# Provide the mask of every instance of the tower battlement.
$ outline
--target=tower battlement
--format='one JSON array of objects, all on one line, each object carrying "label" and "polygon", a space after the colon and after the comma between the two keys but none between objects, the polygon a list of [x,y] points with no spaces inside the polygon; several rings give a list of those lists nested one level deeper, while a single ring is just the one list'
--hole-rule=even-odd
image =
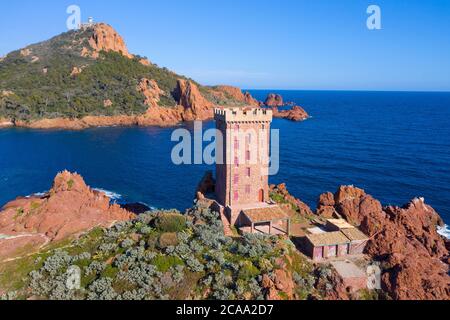
[{"label": "tower battlement", "polygon": [[214,118],[216,121],[231,122],[271,122],[273,118],[273,114],[272,110],[265,109],[261,108],[257,108],[253,107],[254,108],[216,108],[214,111]]}]

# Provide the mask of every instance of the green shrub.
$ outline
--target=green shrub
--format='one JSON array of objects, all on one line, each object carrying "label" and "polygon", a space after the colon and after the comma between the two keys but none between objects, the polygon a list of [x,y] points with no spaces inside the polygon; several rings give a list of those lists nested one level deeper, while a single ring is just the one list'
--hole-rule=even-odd
[{"label": "green shrub", "polygon": [[282,204],[287,203],[287,202],[281,194],[276,193],[272,192],[270,195],[270,198],[277,203]]},{"label": "green shrub", "polygon": [[158,247],[162,249],[164,249],[171,246],[175,246],[178,245],[178,240],[177,235],[176,233],[172,233],[166,232],[168,233],[164,233],[159,237],[158,242]]},{"label": "green shrub", "polygon": [[252,279],[259,275],[260,273],[260,271],[249,261],[243,261],[241,267],[239,271],[238,278],[242,280],[247,280]]},{"label": "green shrub", "polygon": [[105,269],[102,274],[102,277],[107,277],[113,279],[115,279],[116,276],[119,271],[119,270],[111,265],[108,265]]},{"label": "green shrub", "polygon": [[361,300],[374,300],[372,301],[380,300],[380,296],[379,296],[377,291],[373,290],[363,289],[358,292],[358,299]]},{"label": "green shrub", "polygon": [[183,265],[183,261],[179,258],[175,256],[172,256],[158,255],[151,261],[153,265],[155,265],[160,272],[167,272],[170,268],[175,267],[179,265]]},{"label": "green shrub", "polygon": [[168,233],[172,233],[184,231],[186,228],[186,221],[187,223],[185,216],[184,216],[180,214],[162,214],[156,219],[155,220],[154,225],[155,223],[155,228],[162,232]]},{"label": "green shrub", "polygon": [[155,249],[156,248],[158,244],[159,238],[157,234],[151,234],[149,235],[148,236],[146,240],[147,246],[147,247],[151,249]]},{"label": "green shrub", "polygon": [[23,216],[25,212],[23,208],[17,208],[16,211],[16,215],[15,213],[14,219],[16,219]]}]

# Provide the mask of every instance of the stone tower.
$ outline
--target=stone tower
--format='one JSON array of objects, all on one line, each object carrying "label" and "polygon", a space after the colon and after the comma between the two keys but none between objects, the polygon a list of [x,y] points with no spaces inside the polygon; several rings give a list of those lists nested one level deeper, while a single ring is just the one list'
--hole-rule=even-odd
[{"label": "stone tower", "polygon": [[[245,209],[259,207],[269,201],[269,191],[268,178],[269,174],[270,130],[273,114],[271,110],[252,107],[246,108],[236,108],[216,109],[214,115],[217,130],[222,133],[223,141],[217,140],[216,195],[219,204],[223,206],[231,224],[235,225],[241,211]],[[220,152],[224,157],[217,156]]]}]

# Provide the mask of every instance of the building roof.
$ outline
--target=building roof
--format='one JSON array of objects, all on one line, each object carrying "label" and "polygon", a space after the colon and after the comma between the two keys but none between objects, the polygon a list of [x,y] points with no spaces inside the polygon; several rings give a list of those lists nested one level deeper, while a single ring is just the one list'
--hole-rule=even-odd
[{"label": "building roof", "polygon": [[354,226],[348,223],[346,220],[342,219],[328,219],[327,222],[339,228],[340,229],[349,229],[354,228]]},{"label": "building roof", "polygon": [[354,241],[365,241],[369,239],[369,237],[367,236],[357,228],[352,228],[348,229],[342,229],[341,231],[349,240]]},{"label": "building roof", "polygon": [[342,233],[342,232],[339,231],[335,232],[330,232],[319,234],[315,234],[307,235],[306,238],[315,246],[329,246],[333,245],[346,244],[350,242],[348,238]]},{"label": "building roof", "polygon": [[290,218],[282,209],[277,206],[270,206],[270,207],[250,209],[243,210],[243,212],[249,219],[252,223],[257,223],[273,221],[280,220],[285,220]]},{"label": "building roof", "polygon": [[328,232],[319,227],[313,227],[315,228],[310,228],[306,230],[311,234],[322,234]]}]

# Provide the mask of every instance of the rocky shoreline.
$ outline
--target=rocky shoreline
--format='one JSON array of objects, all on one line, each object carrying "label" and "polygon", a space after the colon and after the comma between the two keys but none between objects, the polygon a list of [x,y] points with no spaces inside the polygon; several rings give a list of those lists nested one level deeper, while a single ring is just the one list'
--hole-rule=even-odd
[{"label": "rocky shoreline", "polygon": [[[285,208],[300,218],[315,219],[342,218],[359,227],[370,239],[365,251],[365,255],[380,266],[382,271],[381,280],[382,290],[377,293],[378,297],[399,300],[446,300],[450,299],[449,255],[450,241],[438,234],[438,228],[443,225],[443,221],[432,207],[428,206],[422,198],[416,198],[403,207],[390,206],[386,207],[363,190],[352,186],[341,186],[335,194],[325,193],[319,197],[317,209],[312,211],[305,203],[289,194],[287,187],[283,184],[271,187],[271,195]],[[28,255],[38,252],[49,245],[73,237],[77,237],[97,227],[109,228],[118,222],[139,221],[139,215],[144,214],[149,209],[139,204],[132,204],[122,207],[110,203],[110,199],[103,193],[90,189],[80,175],[65,171],[57,175],[50,191],[43,195],[19,198],[5,205],[0,211],[0,261],[13,261],[23,256],[25,248]],[[312,263],[313,268],[305,275],[314,286],[313,295],[321,294],[322,298],[333,300],[361,299],[361,292],[356,295],[347,288],[337,274],[329,270],[324,274],[325,265]],[[272,278],[264,274],[261,285],[266,291],[266,298],[275,300],[285,296],[289,299],[296,299],[294,272],[277,269]],[[278,264],[292,267],[296,259],[307,259],[296,251],[278,259]],[[212,183],[207,174],[199,186],[199,192],[206,192],[211,189]],[[204,210],[199,201],[195,210]],[[189,218],[192,208],[186,213]],[[194,225],[201,222],[193,220]]]},{"label": "rocky shoreline", "polygon": [[[159,106],[160,96],[164,93],[155,81],[143,78],[136,89],[143,95],[145,104],[148,108],[144,114],[134,115],[94,116],[88,116],[78,119],[63,118],[41,119],[29,121],[0,118],[0,129],[14,127],[41,130],[82,130],[97,127],[129,127],[133,126],[146,127],[173,127],[188,121],[205,121],[212,120],[214,116],[214,108],[218,107],[225,108],[237,107],[233,105],[226,105],[216,106],[205,98],[195,83],[187,80],[179,79],[177,85],[178,104],[172,108]],[[260,102],[253,98],[248,91],[244,94],[239,88],[228,86],[218,86],[211,89],[214,95],[220,99],[225,99],[225,95],[243,106],[255,106],[272,109],[275,117],[297,122],[306,120],[310,117],[305,110],[298,106],[294,106],[287,110],[279,111],[279,107]],[[110,101],[104,103],[106,108]]]},{"label": "rocky shoreline", "polygon": [[[172,127],[182,123],[197,120],[213,120],[213,108],[247,107],[245,106],[274,108],[275,117],[296,121],[306,120],[309,116],[301,107],[295,107],[290,110],[278,112],[278,107],[285,106],[281,95],[269,94],[264,103],[256,100],[249,92],[244,92],[239,88],[225,85],[213,86],[203,86],[188,78],[152,64],[148,59],[134,55],[129,52],[124,40],[113,27],[104,23],[97,23],[84,30],[60,35],[49,40],[11,53],[2,61],[2,68],[9,68],[9,78],[0,80],[0,128],[12,128],[79,130],[95,127],[124,126],[143,126]],[[31,89],[16,79],[16,59],[26,65],[30,73],[37,72],[42,81],[32,83],[37,86]],[[72,55],[79,59],[65,66],[43,63],[50,56],[58,57]],[[72,97],[61,97],[61,92],[72,91],[86,91]],[[104,76],[104,69],[111,70],[108,79],[102,79],[101,88],[97,88],[97,81]],[[127,77],[121,72],[113,73],[116,66],[124,68],[131,73]],[[29,92],[39,93],[32,102],[27,100]],[[53,82],[53,78],[64,79],[63,83]],[[56,91],[49,94],[46,90],[54,87]],[[91,81],[91,85],[81,88],[87,81]],[[15,113],[14,108],[24,111]],[[114,82],[114,77],[122,79]],[[69,84],[75,86],[69,90]],[[90,95],[88,101],[85,95]],[[51,73],[56,72],[57,76]]]},{"label": "rocky shoreline", "polygon": [[317,214],[323,217],[340,217],[356,225],[371,238],[365,251],[373,260],[379,262],[383,271],[381,282],[383,289],[392,298],[398,300],[448,300],[450,296],[450,278],[448,274],[450,262],[449,250],[450,240],[438,234],[438,229],[445,224],[437,212],[430,206],[426,204],[424,198],[417,198],[402,207],[392,206],[383,207],[381,203],[363,190],[352,186],[342,186],[335,194],[327,193],[321,195],[318,203]]},{"label": "rocky shoreline", "polygon": [[0,129],[3,128],[7,128],[15,126],[13,125],[15,124],[11,121],[6,119],[0,118]]},{"label": "rocky shoreline", "polygon": [[[14,127],[41,130],[81,130],[98,127],[130,127],[134,126],[143,127],[173,127],[189,121],[207,121],[213,119],[213,109],[210,105],[203,109],[202,113],[193,115],[191,107],[178,106],[174,108],[169,108],[153,106],[143,115],[133,115],[129,116],[125,115],[111,116],[87,116],[80,119],[59,118],[34,120],[29,122],[17,120],[0,119],[0,129],[10,128]],[[288,120],[296,122],[304,121],[310,118],[307,112],[299,106],[295,106],[290,109],[281,111],[277,108],[271,108],[274,112],[274,117]]]},{"label": "rocky shoreline", "polygon": [[128,221],[136,216],[132,213],[115,204],[110,204],[111,200],[103,193],[93,190],[87,186],[81,176],[64,171],[55,177],[52,188],[47,194],[27,197],[20,197],[4,206],[0,212],[0,234],[6,236],[0,240],[0,260],[6,257],[10,258],[21,248],[26,247],[31,251],[51,242],[63,240],[73,235],[87,231],[97,226],[107,227],[119,221]]}]

